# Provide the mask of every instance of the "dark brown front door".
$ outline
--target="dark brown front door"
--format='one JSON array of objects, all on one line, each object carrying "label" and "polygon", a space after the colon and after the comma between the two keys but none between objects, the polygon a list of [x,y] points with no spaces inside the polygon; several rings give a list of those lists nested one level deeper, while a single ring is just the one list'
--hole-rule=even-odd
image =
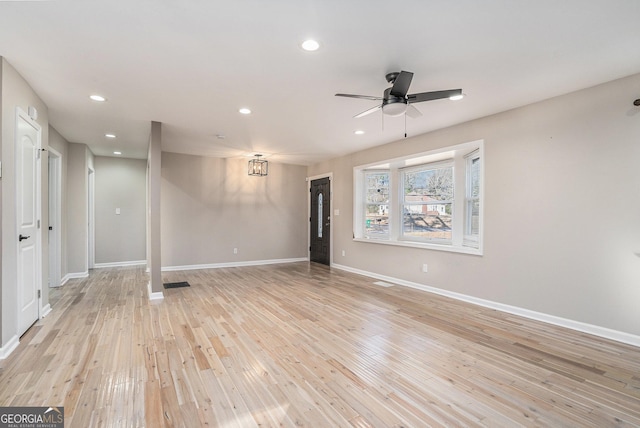
[{"label": "dark brown front door", "polygon": [[310,190],[311,194],[310,237],[310,261],[330,265],[330,229],[331,225],[330,206],[330,181],[328,177],[311,181],[311,186]]}]

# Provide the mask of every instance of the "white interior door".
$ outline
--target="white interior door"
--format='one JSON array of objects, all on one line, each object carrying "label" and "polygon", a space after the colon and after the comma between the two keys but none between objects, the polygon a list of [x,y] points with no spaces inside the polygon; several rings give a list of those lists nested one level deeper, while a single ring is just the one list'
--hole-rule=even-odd
[{"label": "white interior door", "polygon": [[16,197],[18,246],[17,269],[18,323],[19,335],[23,334],[39,317],[39,299],[38,292],[40,283],[39,250],[39,160],[41,131],[40,127],[23,112],[18,109],[16,124]]}]

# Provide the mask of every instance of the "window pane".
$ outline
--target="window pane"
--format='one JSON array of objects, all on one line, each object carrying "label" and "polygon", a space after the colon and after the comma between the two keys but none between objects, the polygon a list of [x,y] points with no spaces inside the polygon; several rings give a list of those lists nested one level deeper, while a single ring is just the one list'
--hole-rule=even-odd
[{"label": "window pane", "polygon": [[451,203],[446,203],[435,205],[404,205],[403,228],[403,236],[430,240],[434,239],[441,240],[451,240],[452,236],[451,228],[452,224],[451,215]]},{"label": "window pane", "polygon": [[389,228],[388,219],[388,205],[375,205],[371,204],[366,206],[365,229],[367,236],[373,236],[384,237],[388,235]]},{"label": "window pane", "polygon": [[407,171],[403,172],[403,184],[404,188],[403,203],[403,221],[402,236],[424,240],[452,240],[452,202],[454,195],[453,168],[450,166],[437,168],[429,168]]},{"label": "window pane", "polygon": [[321,192],[318,196],[318,225],[317,236],[318,238],[322,238],[323,234],[323,228],[322,230],[323,224],[323,195]]},{"label": "window pane", "polygon": [[469,224],[469,229],[467,233],[475,236],[479,235],[479,212],[480,212],[479,208],[480,204],[478,198],[469,202],[469,211],[470,215]]},{"label": "window pane", "polygon": [[480,162],[480,158],[475,158],[471,160],[469,168],[469,172],[470,178],[469,182],[470,184],[469,192],[471,198],[475,198],[479,197],[480,182],[479,180]]},{"label": "window pane", "polygon": [[453,178],[453,167],[445,167],[447,168],[429,169],[404,172],[404,188],[405,202],[415,202],[446,201],[452,200],[454,195]]},{"label": "window pane", "polygon": [[384,203],[389,204],[389,177],[388,173],[368,173],[366,176],[366,203],[380,204]]}]

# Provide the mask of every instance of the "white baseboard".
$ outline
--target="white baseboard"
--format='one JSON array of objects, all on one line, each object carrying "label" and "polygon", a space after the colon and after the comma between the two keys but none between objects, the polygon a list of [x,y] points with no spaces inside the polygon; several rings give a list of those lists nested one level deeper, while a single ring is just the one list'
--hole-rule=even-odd
[{"label": "white baseboard", "polygon": [[84,272],[76,273],[69,273],[64,276],[61,280],[60,286],[64,285],[68,280],[73,279],[80,279],[87,278],[89,275],[88,271]]},{"label": "white baseboard", "polygon": [[153,292],[151,286],[151,282],[148,282],[148,292],[149,300],[152,301],[165,299],[162,291],[158,292]]},{"label": "white baseboard", "polygon": [[40,318],[43,318],[47,316],[52,310],[50,304],[48,304],[42,308],[41,309],[41,313]]},{"label": "white baseboard", "polygon": [[177,266],[166,266],[162,267],[161,271],[177,271],[186,270],[209,269],[253,266],[275,264],[290,263],[308,261],[308,258],[290,258],[286,259],[258,260],[254,261],[232,262],[220,263]]},{"label": "white baseboard", "polygon": [[0,360],[6,359],[18,346],[19,344],[19,337],[16,335],[11,338],[3,347],[0,347]]},{"label": "white baseboard", "polygon": [[121,267],[125,267],[145,265],[147,264],[147,260],[140,260],[136,261],[127,261],[121,262],[99,263],[95,263],[93,267],[98,269],[100,268]]},{"label": "white baseboard", "polygon": [[425,285],[357,269],[337,264],[332,264],[331,266],[338,269],[400,285],[409,287],[425,291],[492,309],[559,326],[616,341],[638,347],[640,347],[640,336],[603,327],[555,316],[518,307],[478,298]]}]

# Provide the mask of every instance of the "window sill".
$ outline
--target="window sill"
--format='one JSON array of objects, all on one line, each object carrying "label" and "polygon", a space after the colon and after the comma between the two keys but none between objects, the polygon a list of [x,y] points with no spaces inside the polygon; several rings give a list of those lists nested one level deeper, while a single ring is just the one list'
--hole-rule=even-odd
[{"label": "window sill", "polygon": [[353,238],[353,242],[359,242],[405,247],[416,248],[459,253],[482,256],[483,254],[482,250],[478,248],[457,246],[441,244],[437,244],[409,241],[402,241],[382,240],[366,238]]}]

